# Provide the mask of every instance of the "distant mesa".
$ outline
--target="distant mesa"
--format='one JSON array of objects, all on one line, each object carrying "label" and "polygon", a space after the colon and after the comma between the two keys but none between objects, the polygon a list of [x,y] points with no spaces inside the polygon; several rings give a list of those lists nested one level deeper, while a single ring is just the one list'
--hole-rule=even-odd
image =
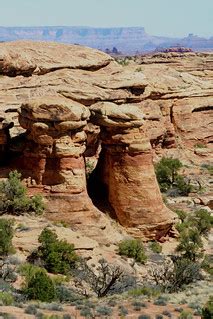
[{"label": "distant mesa", "polygon": [[157,48],[155,51],[157,52],[168,53],[172,52],[181,53],[193,52],[194,51],[190,48],[183,47],[177,46],[176,47],[164,48]]},{"label": "distant mesa", "polygon": [[122,52],[124,54],[132,54],[155,51],[158,47],[165,48],[175,47],[177,44],[181,47],[193,49],[194,51],[211,50],[213,49],[213,36],[208,39],[195,35],[191,33],[187,36],[183,38],[174,38],[162,36],[156,36],[148,34],[143,27],[127,27],[105,28],[62,26],[43,26],[39,27],[0,27],[0,41],[30,40],[37,41],[51,41],[70,44],[76,44],[87,46],[101,50],[114,55]]}]

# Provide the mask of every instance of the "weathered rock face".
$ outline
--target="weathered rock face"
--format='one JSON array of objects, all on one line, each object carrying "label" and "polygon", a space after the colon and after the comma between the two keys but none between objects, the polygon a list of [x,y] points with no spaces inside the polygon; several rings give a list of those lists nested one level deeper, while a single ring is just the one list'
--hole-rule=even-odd
[{"label": "weathered rock face", "polygon": [[[213,53],[158,53],[154,55],[141,58],[137,61],[140,65],[140,69],[146,77],[149,84],[146,88],[144,94],[146,97],[143,102],[138,104],[139,108],[144,112],[146,120],[145,127],[153,147],[157,154],[166,154],[171,156],[177,151],[180,157],[199,163],[205,157],[205,161],[211,161],[210,153],[212,149],[213,131],[211,125],[212,121],[213,87],[212,83],[213,75]],[[199,155],[196,148],[197,143],[205,146],[205,154]]]},{"label": "weathered rock face", "polygon": [[172,223],[173,215],[163,203],[159,188],[157,183],[153,165],[151,147],[150,143],[141,127],[143,123],[143,114],[137,107],[126,105],[118,105],[103,102],[95,104],[90,108],[92,116],[91,120],[101,126],[101,132],[102,148],[98,164],[95,173],[101,187],[106,189],[109,201],[115,212],[116,216],[120,223],[128,229],[128,232],[137,237],[141,237],[142,234],[151,238],[159,238],[168,233]]},{"label": "weathered rock face", "polygon": [[[166,234],[171,226],[173,217],[168,209],[164,206],[155,177],[152,161],[153,152],[149,142],[158,155],[168,151],[171,155],[177,150],[190,150],[190,155],[197,156],[194,152],[194,145],[201,140],[209,149],[212,135],[206,128],[211,122],[210,115],[212,103],[212,94],[211,69],[201,71],[200,65],[204,58],[200,56],[194,70],[191,62],[187,72],[182,72],[185,66],[169,61],[170,68],[166,63],[156,64],[153,60],[141,61],[141,71],[133,72],[136,68],[135,64],[124,68],[107,55],[98,51],[87,48],[49,43],[16,42],[0,44],[0,106],[4,125],[0,129],[3,151],[2,155],[9,161],[0,170],[2,177],[7,169],[16,168],[22,171],[31,192],[42,192],[48,200],[49,218],[67,221],[74,226],[80,228],[94,236],[102,234],[106,237],[112,237],[112,228],[108,219],[92,203],[87,193],[84,156],[91,156],[95,154],[101,140],[102,148],[96,172],[100,181],[106,185],[106,191],[104,195],[109,201],[121,224],[125,226],[132,235],[158,238]],[[141,110],[145,116],[142,122]]]},{"label": "weathered rock face", "polygon": [[83,155],[86,148],[86,136],[84,129],[90,114],[89,110],[84,106],[74,101],[63,98],[50,98],[46,97],[42,99],[33,100],[21,106],[19,117],[20,125],[27,130],[27,143],[23,153],[24,167],[36,182],[39,185],[50,185],[51,192],[57,192],[82,193],[86,191],[85,171]]}]

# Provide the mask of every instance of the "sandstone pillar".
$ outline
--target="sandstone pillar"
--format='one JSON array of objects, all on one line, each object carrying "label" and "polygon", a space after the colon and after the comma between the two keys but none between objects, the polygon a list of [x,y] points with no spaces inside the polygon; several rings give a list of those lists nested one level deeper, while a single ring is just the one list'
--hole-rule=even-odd
[{"label": "sandstone pillar", "polygon": [[59,98],[48,98],[38,99],[22,105],[19,114],[20,125],[26,129],[27,142],[24,151],[22,164],[23,173],[25,177],[31,178],[34,182],[32,186],[39,187],[49,192],[51,210],[56,210],[60,211],[62,205],[67,206],[69,210],[77,211],[85,208],[89,199],[87,195],[85,171],[85,165],[83,155],[86,148],[86,134],[84,130],[90,114],[89,110],[84,106],[76,102],[57,97]]},{"label": "sandstone pillar", "polygon": [[152,159],[151,147],[148,139],[145,137],[141,127],[143,123],[142,120],[142,115],[138,109],[132,105],[117,105],[113,103],[97,103],[91,107],[93,123],[101,125],[101,132],[102,148],[96,172],[96,176],[104,183],[108,192],[108,199],[120,223],[127,228],[128,232],[137,237],[145,236],[151,238],[159,238],[166,235],[170,230],[173,223],[173,213],[164,205],[155,175]]}]

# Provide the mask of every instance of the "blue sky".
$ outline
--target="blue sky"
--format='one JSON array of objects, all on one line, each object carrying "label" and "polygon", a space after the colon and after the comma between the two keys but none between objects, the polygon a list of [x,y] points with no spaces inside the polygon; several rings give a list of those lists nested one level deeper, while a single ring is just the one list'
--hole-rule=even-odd
[{"label": "blue sky", "polygon": [[87,26],[107,27],[118,26],[144,26],[147,32],[154,35],[179,36],[183,36],[192,33],[207,37],[213,36],[213,0],[0,0],[0,26],[48,26],[52,25]]}]

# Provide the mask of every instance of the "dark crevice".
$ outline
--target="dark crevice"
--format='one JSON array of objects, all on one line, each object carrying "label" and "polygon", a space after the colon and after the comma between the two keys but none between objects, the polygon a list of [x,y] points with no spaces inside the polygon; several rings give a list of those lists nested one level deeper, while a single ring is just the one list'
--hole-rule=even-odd
[{"label": "dark crevice", "polygon": [[199,107],[193,110],[192,113],[206,111],[213,110],[213,106],[202,106],[204,107]]},{"label": "dark crevice", "polygon": [[138,96],[143,94],[145,90],[145,87],[130,87],[125,89],[130,92],[132,94]]},{"label": "dark crevice", "polygon": [[23,70],[11,69],[7,71],[0,68],[0,75],[8,76],[9,77],[13,77],[20,76],[29,77],[33,75],[43,75],[54,72],[60,70],[69,69],[74,70],[78,69],[77,70],[89,71],[94,72],[106,67],[111,61],[107,61],[107,62],[101,65],[94,65],[86,67],[81,66],[77,67],[68,67],[70,66],[63,67],[65,66],[59,67],[54,67],[47,70],[47,69],[40,70],[38,73],[33,73],[36,68],[31,69],[24,71]]}]

